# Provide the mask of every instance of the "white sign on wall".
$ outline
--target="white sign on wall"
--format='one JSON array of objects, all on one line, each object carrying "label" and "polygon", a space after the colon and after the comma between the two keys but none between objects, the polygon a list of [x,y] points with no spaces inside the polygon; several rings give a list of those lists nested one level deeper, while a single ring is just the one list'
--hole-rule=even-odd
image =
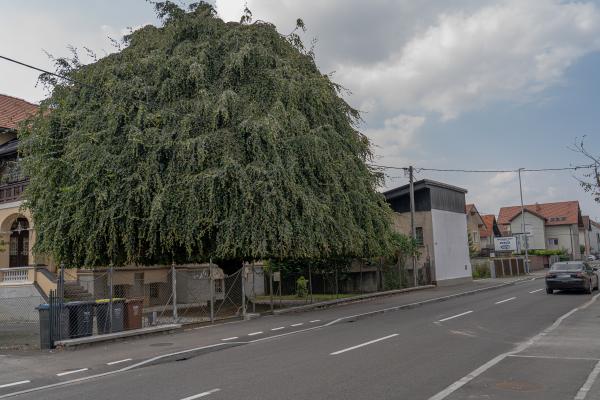
[{"label": "white sign on wall", "polygon": [[494,238],[494,246],[496,251],[516,251],[517,249],[517,239],[514,237],[503,237],[499,238]]}]

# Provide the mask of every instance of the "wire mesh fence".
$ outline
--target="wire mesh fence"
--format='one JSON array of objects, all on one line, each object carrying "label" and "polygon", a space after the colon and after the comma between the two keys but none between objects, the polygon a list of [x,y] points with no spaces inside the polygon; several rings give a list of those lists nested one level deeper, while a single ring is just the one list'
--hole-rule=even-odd
[{"label": "wire mesh fence", "polygon": [[40,299],[33,296],[19,297],[0,298],[0,349],[31,348],[38,347],[39,341],[39,320],[36,308],[40,303]]}]

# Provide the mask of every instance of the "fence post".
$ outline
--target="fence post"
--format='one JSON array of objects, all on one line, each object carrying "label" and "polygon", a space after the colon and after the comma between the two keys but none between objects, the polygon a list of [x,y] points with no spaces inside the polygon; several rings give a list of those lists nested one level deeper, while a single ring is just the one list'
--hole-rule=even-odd
[{"label": "fence post", "polygon": [[177,291],[176,289],[177,281],[175,265],[174,260],[172,263],[171,273],[172,277],[172,287],[173,309],[173,319],[175,323],[176,323],[178,319],[177,300]]},{"label": "fence post", "polygon": [[253,260],[251,269],[252,273],[252,296],[251,294],[252,302],[252,312],[255,313],[256,298],[255,287],[255,277],[256,279],[255,270],[255,264]]},{"label": "fence post", "polygon": [[112,262],[109,267],[108,283],[109,285],[109,308],[108,312],[109,324],[109,333],[112,333],[113,327],[112,325],[113,321],[113,271],[113,267]]},{"label": "fence post", "polygon": [[309,283],[310,299],[311,305],[314,301],[313,297],[312,282],[312,271],[310,263],[309,264]]},{"label": "fence post", "polygon": [[338,273],[338,267],[336,267],[335,270],[335,285],[336,299],[339,298],[339,290]]},{"label": "fence post", "polygon": [[270,303],[270,310],[272,314],[274,311],[274,305],[273,300],[274,302],[273,293],[273,276],[272,265],[269,265],[269,283]]},{"label": "fence post", "polygon": [[[61,269],[59,277],[59,283],[58,320],[57,327],[58,325],[58,332],[56,332],[58,340],[62,340],[62,326],[64,307],[64,280],[65,282],[64,271],[65,267],[64,262],[60,262]],[[52,342],[52,347],[54,347],[54,342]]]},{"label": "fence post", "polygon": [[209,262],[210,288],[210,319],[211,323],[214,323],[214,304],[215,300],[214,279],[213,274],[212,257]]},{"label": "fence post", "polygon": [[246,265],[245,261],[242,265],[240,281],[241,281],[242,297],[242,315],[243,319],[246,319],[246,306],[245,285],[245,279]]}]

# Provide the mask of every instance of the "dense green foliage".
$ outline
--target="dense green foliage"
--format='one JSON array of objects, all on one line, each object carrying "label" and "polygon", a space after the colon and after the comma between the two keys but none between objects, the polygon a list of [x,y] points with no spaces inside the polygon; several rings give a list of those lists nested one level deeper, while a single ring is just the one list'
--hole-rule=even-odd
[{"label": "dense green foliage", "polygon": [[164,23],[162,27],[146,26],[125,37],[125,49],[84,66],[76,60],[57,59],[58,71],[71,80],[46,75],[41,78],[51,85],[51,96],[41,103],[41,113],[21,133],[25,172],[31,177],[25,204],[32,211],[38,236],[35,250],[72,265],[87,266],[107,264],[185,262],[214,259],[294,259],[342,256],[372,256],[390,252],[390,211],[381,194],[375,192],[382,178],[366,164],[371,156],[368,139],[357,130],[359,114],[340,97],[340,87],[318,71],[311,53],[303,48],[297,34],[281,35],[271,23],[251,22],[248,13],[242,23],[223,23],[208,4],[193,5],[187,12],[169,2],[156,4]]}]

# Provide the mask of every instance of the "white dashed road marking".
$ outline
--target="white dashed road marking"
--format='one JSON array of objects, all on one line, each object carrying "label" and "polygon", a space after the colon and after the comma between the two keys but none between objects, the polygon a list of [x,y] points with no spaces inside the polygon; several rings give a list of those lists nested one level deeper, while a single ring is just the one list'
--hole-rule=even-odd
[{"label": "white dashed road marking", "polygon": [[543,290],[543,288],[535,290],[528,292],[531,294],[538,292]]},{"label": "white dashed road marking", "polygon": [[389,339],[393,337],[398,336],[398,334],[393,334],[377,339],[373,340],[354,346],[344,349],[331,353],[329,354],[332,355],[337,355],[353,350],[372,344],[385,340]]},{"label": "white dashed road marking", "polygon": [[512,297],[507,299],[506,299],[493,303],[496,304],[501,304],[516,299],[516,297]]},{"label": "white dashed road marking", "polygon": [[107,365],[109,365],[109,366],[118,364],[130,361],[132,361],[131,357],[126,359],[110,362],[108,362]]},{"label": "white dashed road marking", "polygon": [[275,327],[277,328],[272,328],[271,331],[276,331],[281,330],[286,328],[284,327]]},{"label": "white dashed road marking", "polygon": [[25,381],[21,381],[5,384],[0,385],[0,389],[2,388],[6,388],[16,386],[26,384],[31,382],[28,380],[23,380]]},{"label": "white dashed road marking", "polygon": [[308,321],[311,323],[316,323],[322,321],[320,320],[317,319],[317,320]]},{"label": "white dashed road marking", "polygon": [[253,336],[258,335],[263,333],[262,331],[258,331],[258,332],[249,333],[248,336]]},{"label": "white dashed road marking", "polygon": [[470,311],[468,311],[452,316],[442,319],[441,319],[437,322],[443,322],[456,318],[469,314],[473,312],[471,309]]},{"label": "white dashed road marking", "polygon": [[207,396],[216,392],[220,391],[220,389],[218,388],[217,388],[201,393],[181,399],[182,400],[192,400]]},{"label": "white dashed road marking", "polygon": [[302,323],[298,323],[290,325],[293,327],[301,326],[304,324]]},{"label": "white dashed road marking", "polygon": [[580,389],[574,399],[575,400],[584,400],[600,374],[600,362],[598,362],[588,377],[585,383]]},{"label": "white dashed road marking", "polygon": [[63,372],[61,373],[57,373],[56,376],[60,377],[72,374],[83,372],[88,370],[88,368],[83,368],[81,369],[75,370]]},{"label": "white dashed road marking", "polygon": [[238,337],[231,337],[222,339],[220,340],[224,341],[228,341],[238,339]]}]

